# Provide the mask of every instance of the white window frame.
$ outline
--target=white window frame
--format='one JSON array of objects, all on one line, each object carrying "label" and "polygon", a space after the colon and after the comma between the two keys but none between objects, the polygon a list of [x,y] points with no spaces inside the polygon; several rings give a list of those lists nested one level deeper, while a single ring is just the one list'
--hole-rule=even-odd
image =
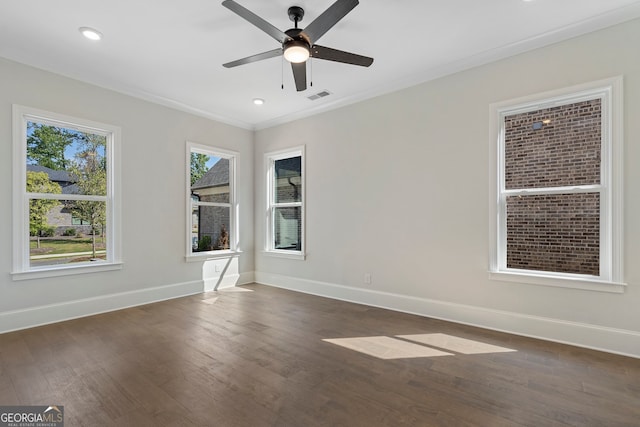
[{"label": "white window frame", "polygon": [[[122,269],[121,248],[121,223],[120,200],[121,189],[120,178],[120,151],[121,131],[120,127],[24,106],[13,104],[13,255],[12,276],[13,280],[23,280]],[[107,182],[107,191],[105,196],[74,195],[64,194],[33,194],[26,191],[27,122],[34,122],[77,130],[83,132],[106,136]],[[98,262],[31,267],[29,260],[29,198],[34,197],[64,200],[88,200],[106,202],[107,228],[106,260]]]},{"label": "white window frame", "polygon": [[[196,262],[204,259],[225,258],[241,252],[239,245],[239,210],[237,201],[236,188],[237,167],[239,152],[219,148],[194,142],[186,141],[186,177],[185,181],[186,187],[186,221],[185,246],[186,254],[185,258],[187,262]],[[191,183],[190,158],[192,152],[212,156],[223,158],[229,160],[229,175],[230,185],[229,203],[211,202],[193,202],[191,195]],[[192,227],[192,210],[194,206],[211,206],[228,207],[230,211],[229,249],[197,252],[192,252],[192,241],[191,237]]]},{"label": "white window frame", "polygon": [[[539,285],[618,293],[624,292],[626,285],[623,281],[623,217],[622,190],[623,174],[622,145],[623,141],[623,122],[622,77],[616,77],[559,90],[493,104],[490,107],[491,131],[490,150],[491,154],[490,215],[490,263],[489,270],[491,279]],[[505,135],[504,122],[506,116],[584,101],[593,99],[602,99],[601,181],[600,185],[559,187],[545,189],[509,191],[505,189],[504,170]],[[578,192],[600,192],[600,275],[596,276],[517,269],[509,269],[506,265],[506,196],[522,194],[552,194]]]},{"label": "white window frame", "polygon": [[[265,247],[264,251],[266,255],[277,257],[300,260],[304,260],[306,256],[306,223],[305,219],[306,215],[306,178],[305,155],[305,146],[300,146],[287,149],[265,153],[264,158],[266,182],[266,220]],[[274,187],[275,169],[275,162],[281,160],[301,156],[301,187],[302,193],[301,202],[275,203],[275,191]],[[292,250],[276,249],[274,246],[274,230],[275,226],[274,215],[276,208],[283,208],[286,207],[301,207],[301,250],[297,251]]]}]

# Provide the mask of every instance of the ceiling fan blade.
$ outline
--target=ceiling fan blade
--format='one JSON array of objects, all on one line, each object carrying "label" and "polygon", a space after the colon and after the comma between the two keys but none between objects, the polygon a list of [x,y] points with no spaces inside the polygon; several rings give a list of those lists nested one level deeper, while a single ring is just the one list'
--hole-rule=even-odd
[{"label": "ceiling fan blade", "polygon": [[359,0],[338,0],[326,10],[306,27],[304,28],[303,33],[314,43],[331,28],[338,22],[356,6],[359,4]]},{"label": "ceiling fan blade", "polygon": [[282,48],[277,48],[272,50],[250,56],[230,62],[223,64],[224,68],[230,68],[262,60],[282,55]]},{"label": "ceiling fan blade", "polygon": [[291,63],[294,79],[296,86],[297,91],[302,91],[306,90],[307,86],[306,65],[306,61],[301,63]]},{"label": "ceiling fan blade", "polygon": [[317,45],[312,45],[310,52],[310,56],[314,58],[338,62],[367,67],[373,63],[373,58],[368,57],[348,52]]},{"label": "ceiling fan blade", "polygon": [[281,43],[292,39],[279,29],[257,15],[232,0],[224,0],[222,5],[232,11],[269,35]]}]

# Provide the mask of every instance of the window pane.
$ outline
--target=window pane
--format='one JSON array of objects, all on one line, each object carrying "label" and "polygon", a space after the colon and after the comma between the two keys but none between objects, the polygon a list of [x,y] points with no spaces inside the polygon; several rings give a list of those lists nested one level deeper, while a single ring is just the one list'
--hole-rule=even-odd
[{"label": "window pane", "polygon": [[302,199],[302,189],[301,185],[302,181],[301,156],[294,157],[275,161],[274,164],[274,193],[275,203],[281,203],[300,202]]},{"label": "window pane", "polygon": [[507,268],[582,274],[599,276],[600,231],[599,222],[599,214],[600,200],[599,193],[580,193],[578,194],[541,195],[531,195],[507,197]]},{"label": "window pane", "polygon": [[61,194],[106,195],[107,170],[106,157],[106,136],[83,132],[67,128],[46,125],[34,122],[27,122],[27,192]]},{"label": "window pane", "polygon": [[30,266],[33,267],[94,261],[106,259],[106,202],[35,199],[29,201]]},{"label": "window pane", "polygon": [[302,207],[287,207],[285,208],[275,208],[273,213],[274,217],[274,249],[301,251],[301,242],[302,226],[301,217]]},{"label": "window pane", "polygon": [[230,203],[229,166],[229,159],[221,158],[193,152],[191,154],[191,187],[192,195],[196,196],[200,201],[209,202]]},{"label": "window pane", "polygon": [[229,207],[205,206],[194,206],[192,210],[192,251],[196,252],[216,250],[225,250],[230,249],[230,239],[229,235],[230,225],[230,214],[231,210]]},{"label": "window pane", "polygon": [[191,251],[198,251],[199,245],[199,228],[200,222],[199,217],[200,207],[192,205],[191,232]]},{"label": "window pane", "polygon": [[579,185],[600,184],[601,125],[602,119],[600,98],[592,100],[507,116],[505,120],[505,185],[507,189],[528,188],[540,188]]}]

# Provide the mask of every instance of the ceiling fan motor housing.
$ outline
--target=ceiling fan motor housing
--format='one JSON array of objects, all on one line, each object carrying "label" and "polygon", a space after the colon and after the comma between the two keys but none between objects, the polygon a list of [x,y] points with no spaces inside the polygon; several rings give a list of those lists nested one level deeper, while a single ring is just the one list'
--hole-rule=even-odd
[{"label": "ceiling fan motor housing", "polygon": [[295,28],[286,31],[285,34],[291,39],[284,41],[282,45],[285,59],[293,63],[300,63],[306,61],[310,55],[310,44],[309,40],[303,32],[299,29]]},{"label": "ceiling fan motor housing", "polygon": [[293,41],[301,42],[305,43],[308,48],[311,44],[311,42],[306,35],[301,29],[294,28],[285,31],[285,34],[293,40],[284,41],[283,46],[286,50],[287,45]]}]

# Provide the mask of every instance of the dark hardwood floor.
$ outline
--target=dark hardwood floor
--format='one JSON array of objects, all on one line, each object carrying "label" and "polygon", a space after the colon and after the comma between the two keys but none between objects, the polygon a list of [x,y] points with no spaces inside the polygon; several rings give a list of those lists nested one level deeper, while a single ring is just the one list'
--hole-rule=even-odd
[{"label": "dark hardwood floor", "polygon": [[[241,289],[203,294],[26,330],[0,335],[0,405],[64,405],[66,426],[356,426],[640,426],[640,360],[557,344],[252,284]],[[390,358],[403,352],[441,350],[449,355],[383,359],[323,339],[385,337],[347,343]],[[435,344],[419,344],[416,335],[438,340]],[[483,343],[503,348],[482,348]]]}]

